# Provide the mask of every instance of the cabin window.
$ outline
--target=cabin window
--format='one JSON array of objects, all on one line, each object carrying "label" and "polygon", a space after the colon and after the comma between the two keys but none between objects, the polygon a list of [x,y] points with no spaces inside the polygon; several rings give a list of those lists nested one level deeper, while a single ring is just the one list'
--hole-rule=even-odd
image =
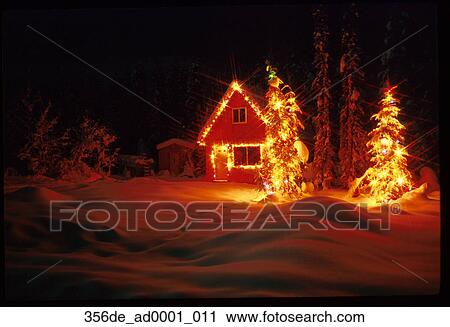
[{"label": "cabin window", "polygon": [[234,108],[232,109],[233,119],[233,123],[236,124],[242,123],[246,123],[247,119],[247,112],[246,108]]},{"label": "cabin window", "polygon": [[233,153],[234,155],[234,165],[237,166],[247,166],[260,164],[261,160],[261,155],[260,146],[236,146]]}]

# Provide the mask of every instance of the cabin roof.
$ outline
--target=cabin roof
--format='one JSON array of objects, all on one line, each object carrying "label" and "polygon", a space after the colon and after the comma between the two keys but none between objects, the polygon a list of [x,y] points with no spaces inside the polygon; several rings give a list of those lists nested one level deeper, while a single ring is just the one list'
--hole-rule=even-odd
[{"label": "cabin roof", "polygon": [[229,101],[235,92],[240,93],[248,104],[255,112],[258,118],[260,118],[265,124],[266,122],[263,115],[259,105],[249,94],[242,86],[242,84],[237,81],[232,81],[227,90],[219,103],[200,132],[197,142],[201,145],[204,145],[205,139],[209,133],[218,118],[226,108]]}]

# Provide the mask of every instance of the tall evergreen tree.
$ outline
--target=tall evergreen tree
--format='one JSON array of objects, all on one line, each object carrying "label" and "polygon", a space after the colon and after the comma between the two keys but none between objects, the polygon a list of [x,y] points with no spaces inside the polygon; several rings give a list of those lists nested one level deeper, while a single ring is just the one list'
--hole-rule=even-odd
[{"label": "tall evergreen tree", "polygon": [[344,23],[341,42],[342,48],[342,54],[340,62],[340,72],[343,78],[342,85],[342,93],[340,115],[340,144],[339,148],[340,180],[341,184],[345,187],[349,187],[355,178],[363,174],[367,166],[367,161],[368,157],[366,144],[367,136],[362,125],[363,111],[361,104],[361,94],[358,86],[364,77],[362,70],[358,70],[360,66],[360,60],[357,47],[356,26],[357,20],[359,15],[355,5],[353,3],[344,17]]},{"label": "tall evergreen tree", "polygon": [[331,84],[328,72],[329,66],[329,54],[327,49],[329,33],[327,23],[327,17],[321,6],[313,11],[314,25],[314,35],[313,45],[315,53],[313,63],[316,75],[312,83],[312,92],[316,97],[316,103],[317,113],[313,119],[315,130],[314,159],[313,161],[314,183],[317,189],[321,188],[325,189],[329,188],[334,176],[334,150],[331,141],[330,110],[332,105],[330,90],[329,89]]}]

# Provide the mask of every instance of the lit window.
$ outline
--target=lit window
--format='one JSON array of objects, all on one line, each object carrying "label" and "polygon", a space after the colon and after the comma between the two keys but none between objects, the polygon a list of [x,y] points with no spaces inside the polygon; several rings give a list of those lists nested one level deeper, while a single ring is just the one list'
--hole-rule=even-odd
[{"label": "lit window", "polygon": [[241,146],[237,147],[234,147],[234,165],[237,166],[244,166],[255,165],[260,164],[261,161],[261,157],[260,146]]},{"label": "lit window", "polygon": [[260,148],[259,146],[250,146],[252,147],[247,147],[247,165],[253,165],[260,164],[261,159]]},{"label": "lit window", "polygon": [[245,165],[247,161],[246,158],[246,147],[234,147],[234,165],[237,166],[241,165]]},{"label": "lit window", "polygon": [[233,123],[246,123],[247,119],[247,113],[246,108],[234,108],[232,109],[233,119]]}]

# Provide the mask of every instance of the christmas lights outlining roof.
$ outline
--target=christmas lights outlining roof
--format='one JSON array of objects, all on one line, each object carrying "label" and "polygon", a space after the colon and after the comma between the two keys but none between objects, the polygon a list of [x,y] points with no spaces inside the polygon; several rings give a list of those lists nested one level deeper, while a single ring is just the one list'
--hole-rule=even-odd
[{"label": "christmas lights outlining roof", "polygon": [[201,131],[197,142],[201,145],[205,145],[205,138],[209,133],[212,127],[223,112],[227,105],[229,101],[235,92],[239,92],[243,96],[245,100],[248,104],[255,112],[258,117],[266,124],[266,120],[258,104],[250,98],[250,96],[244,90],[241,83],[240,85],[238,81],[233,81],[228,88],[225,94],[222,98],[218,105],[213,112]]}]

